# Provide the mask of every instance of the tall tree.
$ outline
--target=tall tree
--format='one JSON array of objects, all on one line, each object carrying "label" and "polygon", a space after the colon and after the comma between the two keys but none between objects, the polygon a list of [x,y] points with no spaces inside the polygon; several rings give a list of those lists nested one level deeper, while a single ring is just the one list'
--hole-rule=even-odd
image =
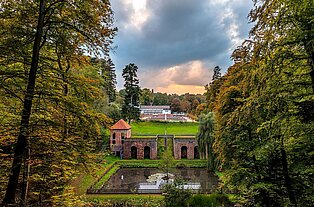
[{"label": "tall tree", "polygon": [[213,71],[214,73],[213,74],[212,81],[219,80],[217,79],[221,78],[221,68],[218,66],[216,66]]},{"label": "tall tree", "polygon": [[[249,16],[252,21],[256,23],[251,32],[252,40],[246,41],[234,51],[232,56],[234,63],[223,77],[221,86],[212,105],[215,112],[216,119],[214,149],[221,163],[225,173],[222,179],[224,185],[232,190],[237,190],[244,199],[245,204],[249,206],[310,206],[313,199],[313,187],[307,184],[313,182],[311,176],[313,161],[313,142],[311,138],[314,132],[312,113],[313,109],[312,66],[310,47],[314,37],[308,33],[313,27],[311,8],[314,6],[312,1],[304,0],[302,3],[288,0],[268,0],[266,1],[255,1],[255,7],[251,12]],[[306,108],[307,114],[303,113]]]},{"label": "tall tree", "polygon": [[197,139],[200,152],[202,156],[201,156],[204,160],[204,158],[208,160],[208,167],[211,171],[215,171],[217,168],[216,159],[213,151],[214,135],[214,118],[213,113],[209,112],[211,113],[200,115],[199,121],[200,123],[199,127],[199,131],[197,135]]},{"label": "tall tree", "polygon": [[103,84],[104,89],[106,92],[108,96],[109,103],[111,103],[115,101],[116,97],[116,76],[114,63],[112,61],[109,57],[105,59],[99,59],[93,58],[92,60],[99,68],[99,72],[101,75],[104,81]]},{"label": "tall tree", "polygon": [[[70,68],[73,60],[81,59],[83,52],[92,52],[97,53],[101,51],[106,55],[115,31],[112,27],[112,14],[109,1],[61,1],[41,0],[36,2],[30,1],[6,1],[1,4],[0,25],[1,41],[0,63],[2,66],[15,65],[22,63],[28,77],[25,81],[25,92],[21,100],[23,104],[17,139],[15,146],[14,155],[10,176],[4,200],[2,205],[7,205],[14,204],[22,165],[23,161],[27,155],[27,147],[36,143],[30,143],[31,125],[34,119],[34,98],[38,95],[36,91],[45,83],[36,81],[40,77],[48,77],[48,70],[53,71],[57,65],[60,70],[64,69],[61,76],[65,83],[69,80],[66,79],[67,68]],[[67,84],[64,84],[63,96],[67,94]],[[65,124],[67,122],[66,116],[62,116]],[[21,193],[26,195],[24,186]],[[39,148],[37,153],[41,153]],[[51,85],[54,86],[53,81]]]},{"label": "tall tree", "polygon": [[130,64],[125,66],[123,70],[122,75],[125,81],[124,85],[125,91],[124,102],[122,108],[122,116],[127,119],[128,118],[129,124],[132,119],[134,120],[138,120],[140,115],[139,108],[140,89],[139,85],[139,81],[137,76],[137,72],[138,68],[134,63],[130,63]]}]

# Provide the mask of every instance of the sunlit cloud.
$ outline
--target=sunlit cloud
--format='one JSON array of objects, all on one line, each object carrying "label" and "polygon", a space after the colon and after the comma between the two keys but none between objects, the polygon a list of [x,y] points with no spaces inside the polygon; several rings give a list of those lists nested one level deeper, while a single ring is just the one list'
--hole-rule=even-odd
[{"label": "sunlit cloud", "polygon": [[177,93],[196,91],[195,86],[199,91],[203,90],[203,86],[211,80],[213,69],[216,65],[220,66],[224,72],[232,64],[230,57],[233,50],[247,38],[250,26],[247,23],[247,15],[252,6],[252,1],[242,0],[131,0],[115,0],[111,2],[115,13],[116,25],[119,30],[113,45],[118,47],[112,55],[112,58],[116,66],[119,89],[123,87],[123,81],[121,77],[122,70],[128,63],[135,63],[139,68],[138,74],[140,79],[140,86],[162,91],[169,89],[169,92],[177,90]]},{"label": "sunlit cloud", "polygon": [[204,89],[204,85],[208,83],[212,76],[212,71],[209,66],[204,65],[204,63],[198,60],[194,61],[191,61],[183,64],[157,70],[151,70],[140,72],[140,78],[142,87],[152,88],[158,91],[164,92],[167,89],[173,93],[177,90],[176,94],[177,93],[182,93],[191,92],[186,89],[191,89],[195,94],[195,92],[199,93],[203,93]]},{"label": "sunlit cloud", "polygon": [[182,85],[172,84],[165,87],[158,87],[154,90],[157,92],[172,94],[182,94],[189,93],[198,94],[202,94],[206,91],[205,90],[204,86],[186,85]]}]

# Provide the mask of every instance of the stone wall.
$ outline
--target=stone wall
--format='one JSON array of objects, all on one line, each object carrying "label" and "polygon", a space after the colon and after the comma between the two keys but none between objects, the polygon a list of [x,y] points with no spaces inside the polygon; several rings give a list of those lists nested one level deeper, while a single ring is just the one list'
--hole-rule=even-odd
[{"label": "stone wall", "polygon": [[148,139],[149,138],[144,138],[136,139],[130,138],[125,141],[123,151],[123,158],[126,159],[131,159],[131,149],[133,146],[136,147],[137,151],[137,159],[144,159],[144,150],[145,146],[151,147],[150,148],[150,159],[157,159],[157,140],[156,138],[152,138]]},{"label": "stone wall", "polygon": [[187,149],[187,159],[194,159],[194,149],[196,145],[197,147],[197,143],[195,139],[196,138],[181,138],[183,139],[174,138],[174,143],[173,147],[174,153],[174,159],[181,159],[181,151],[182,147],[186,147]]}]

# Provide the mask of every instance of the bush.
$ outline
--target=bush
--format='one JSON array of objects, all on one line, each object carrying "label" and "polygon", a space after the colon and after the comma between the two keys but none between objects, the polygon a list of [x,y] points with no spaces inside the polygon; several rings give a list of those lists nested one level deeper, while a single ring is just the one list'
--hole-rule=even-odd
[{"label": "bush", "polygon": [[186,164],[182,162],[178,162],[176,165],[176,168],[181,169],[187,168],[187,165]]},{"label": "bush", "polygon": [[163,187],[163,194],[165,197],[165,206],[168,207],[186,207],[188,206],[188,202],[192,195],[191,191],[189,190],[183,189],[183,181],[175,179],[174,183],[166,184]]},{"label": "bush", "polygon": [[207,195],[201,194],[197,194],[199,195],[195,195],[189,199],[188,203],[190,207],[219,207],[224,206],[229,207],[227,206],[232,206],[232,204],[226,195],[222,194],[211,194]]}]

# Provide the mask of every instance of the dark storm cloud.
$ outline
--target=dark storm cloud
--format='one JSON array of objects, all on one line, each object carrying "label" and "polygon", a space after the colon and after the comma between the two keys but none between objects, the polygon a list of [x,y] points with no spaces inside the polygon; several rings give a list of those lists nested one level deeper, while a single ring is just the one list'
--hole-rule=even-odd
[{"label": "dark storm cloud", "polygon": [[[116,20],[119,31],[115,41],[117,48],[113,56],[114,61],[119,72],[128,63],[133,62],[139,66],[139,73],[143,70],[146,72],[153,70],[157,71],[167,67],[178,65],[197,60],[204,62],[209,63],[208,68],[219,65],[225,69],[231,64],[230,59],[231,52],[237,46],[231,37],[231,26],[236,23],[237,29],[237,35],[234,39],[244,39],[247,35],[249,28],[246,17],[252,5],[249,0],[236,0],[232,1],[222,0],[214,0],[210,1],[202,0],[147,0],[146,9],[149,14],[147,20],[137,28],[133,27],[134,22],[133,15],[142,15],[132,7],[132,0],[113,0],[112,2]],[[185,82],[189,83],[188,78],[184,77]],[[149,80],[141,81],[146,84]],[[228,10],[232,15],[228,16]],[[225,5],[220,2],[227,2]]]},{"label": "dark storm cloud", "polygon": [[[141,33],[137,34],[132,31],[122,33],[117,42],[119,43],[117,53],[121,54],[123,59],[129,59],[137,62],[146,67],[159,67],[177,64],[191,60],[213,58],[220,53],[228,49],[229,43],[226,39],[228,38],[221,25],[217,24],[217,15],[215,10],[209,11],[204,4],[205,0],[186,0],[170,1],[168,0],[154,1],[149,0],[147,6],[152,13],[148,21],[143,25]],[[122,45],[122,40],[125,44]]]}]

